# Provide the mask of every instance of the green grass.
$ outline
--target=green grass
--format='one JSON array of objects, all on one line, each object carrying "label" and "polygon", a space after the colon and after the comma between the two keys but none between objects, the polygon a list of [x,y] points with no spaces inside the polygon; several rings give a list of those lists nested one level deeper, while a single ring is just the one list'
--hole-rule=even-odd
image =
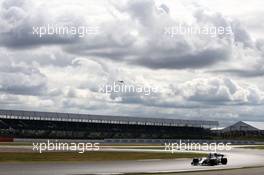
[{"label": "green grass", "polygon": [[256,146],[255,149],[264,149],[264,145],[260,146]]},{"label": "green grass", "polygon": [[80,161],[102,161],[125,160],[130,160],[153,159],[168,159],[187,158],[191,158],[201,156],[205,156],[205,154],[197,153],[173,153],[175,154],[167,153],[153,153],[131,152],[102,152],[95,151],[91,152],[86,152],[82,154],[74,152],[51,152],[41,153],[15,152],[4,152],[0,153],[0,162],[52,162],[54,161],[59,162],[63,162],[67,161],[71,162]]}]

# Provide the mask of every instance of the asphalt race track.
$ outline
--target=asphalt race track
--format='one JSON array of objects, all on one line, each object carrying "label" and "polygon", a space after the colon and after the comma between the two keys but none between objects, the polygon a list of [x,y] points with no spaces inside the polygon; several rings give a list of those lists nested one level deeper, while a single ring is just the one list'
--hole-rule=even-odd
[{"label": "asphalt race track", "polygon": [[228,158],[228,165],[224,166],[224,165],[210,167],[208,166],[197,166],[195,167],[190,165],[191,159],[164,160],[146,160],[124,161],[101,162],[69,163],[0,163],[0,174],[3,175],[69,175],[102,174],[121,174],[125,173],[162,172],[176,172],[195,171],[211,169],[224,169],[235,168],[260,166],[264,166],[264,151],[260,150],[246,149],[234,148],[229,152],[223,154],[226,154]]}]

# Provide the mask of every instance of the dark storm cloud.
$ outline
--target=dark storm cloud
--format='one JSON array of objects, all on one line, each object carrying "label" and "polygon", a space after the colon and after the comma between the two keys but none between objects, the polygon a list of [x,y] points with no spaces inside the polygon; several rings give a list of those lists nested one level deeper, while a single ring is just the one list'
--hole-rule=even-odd
[{"label": "dark storm cloud", "polygon": [[[44,16],[42,11],[37,8],[30,10],[31,1],[26,2],[20,1],[14,4],[14,1],[7,0],[2,3],[2,20],[13,27],[7,29],[0,33],[0,45],[10,48],[17,49],[25,49],[47,45],[57,45],[61,46],[66,55],[71,54],[86,56],[93,56],[105,59],[137,65],[154,69],[177,69],[200,68],[208,67],[216,64],[220,62],[229,60],[231,56],[232,44],[228,41],[224,42],[225,38],[208,38],[208,44],[202,40],[204,38],[194,37],[192,41],[183,36],[178,36],[173,39],[164,37],[164,28],[178,22],[173,20],[169,13],[170,9],[164,4],[157,7],[153,0],[149,0],[141,1],[137,0],[133,1],[129,1],[123,6],[115,6],[119,13],[129,15],[130,19],[120,21],[104,22],[102,25],[103,30],[101,34],[95,37],[79,39],[78,37],[65,37],[54,35],[46,35],[41,38],[32,34],[32,27],[45,25],[49,22],[51,17],[48,12]],[[229,21],[219,13],[208,13],[199,7],[192,15],[197,21],[197,25],[205,25],[210,24],[214,26],[232,27],[235,42],[240,42],[247,46],[253,45],[251,39],[248,33],[238,21],[232,22]],[[60,60],[38,59],[40,64],[57,64]],[[53,22],[60,22],[60,18],[53,20]],[[75,25],[82,23],[81,21],[77,21]],[[68,18],[72,23],[73,18]]]},{"label": "dark storm cloud", "polygon": [[[17,49],[27,49],[33,47],[37,47],[43,45],[56,45],[54,44],[61,45],[76,42],[80,39],[76,36],[60,35],[52,34],[54,35],[44,35],[41,37],[34,32],[34,28],[38,28],[40,27],[47,26],[48,23],[53,24],[54,20],[52,16],[46,11],[39,7],[31,8],[35,5],[30,1],[24,1],[20,0],[18,1],[8,0],[4,0],[0,5],[0,21],[3,26],[1,26],[2,30],[0,33],[0,45],[4,46],[8,48]],[[62,22],[66,23],[70,21],[59,21],[62,19],[58,18],[56,22],[59,24]]]},{"label": "dark storm cloud", "polygon": [[164,68],[171,69],[177,69],[196,68],[200,68],[212,65],[218,62],[226,60],[228,57],[229,53],[227,50],[207,49],[209,50],[199,51],[194,53],[190,53],[182,56],[175,53],[168,54],[168,56],[161,57],[154,59],[151,58],[151,56],[146,56],[146,58],[135,60],[135,62],[131,62],[134,64],[143,65],[150,68],[155,69],[160,69]]},{"label": "dark storm cloud", "polygon": [[234,75],[240,77],[248,78],[259,77],[264,76],[264,70],[256,70],[258,69],[253,70],[239,69],[223,69],[224,70],[207,71],[210,73],[216,73],[220,74],[224,73],[225,74]]},{"label": "dark storm cloud", "polygon": [[28,49],[45,45],[62,45],[72,43],[77,41],[78,39],[76,38],[72,39],[66,38],[62,38],[54,36],[49,35],[44,36],[41,38],[35,35],[35,37],[32,33],[32,27],[30,26],[20,26],[26,28],[17,28],[14,30],[9,32],[3,33],[1,33],[0,38],[1,36],[0,43],[1,44],[6,47],[12,49]]},{"label": "dark storm cloud", "polygon": [[[132,1],[121,7],[116,7],[120,12],[129,15],[132,21],[120,22],[113,24],[110,23],[105,25],[103,34],[91,40],[84,41],[65,47],[67,52],[78,54],[85,56],[94,56],[105,59],[109,59],[115,61],[120,61],[153,69],[174,69],[203,68],[207,66],[210,66],[229,59],[231,55],[231,46],[229,41],[224,41],[217,37],[213,38],[206,36],[208,43],[203,41],[205,39],[195,36],[191,42],[186,36],[175,36],[175,39],[164,35],[164,29],[168,26],[175,25],[176,21],[172,20],[168,13],[164,14],[164,11],[168,11],[170,10],[163,5],[162,7],[157,7],[153,1],[147,0],[145,1]],[[217,26],[222,25],[227,26],[228,24],[222,16],[218,15],[212,17],[206,16],[208,20],[205,19],[205,14],[200,14],[199,17],[206,21],[212,23]],[[222,20],[221,24],[214,24],[218,19]],[[137,34],[129,33],[134,30]]]}]

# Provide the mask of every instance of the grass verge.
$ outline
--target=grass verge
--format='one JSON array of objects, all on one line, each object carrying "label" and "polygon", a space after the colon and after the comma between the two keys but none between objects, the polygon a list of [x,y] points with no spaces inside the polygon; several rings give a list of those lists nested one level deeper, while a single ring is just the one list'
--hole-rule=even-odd
[{"label": "grass verge", "polygon": [[205,156],[205,154],[199,153],[173,153],[175,154],[167,153],[153,153],[131,152],[99,152],[95,151],[93,152],[87,152],[80,154],[81,153],[71,152],[55,152],[35,153],[11,152],[4,152],[0,153],[0,162],[52,162],[54,161],[59,162],[63,162],[67,161],[71,162],[80,161],[103,161],[126,160],[130,160],[153,159],[169,159],[186,158],[190,158],[202,156]]}]

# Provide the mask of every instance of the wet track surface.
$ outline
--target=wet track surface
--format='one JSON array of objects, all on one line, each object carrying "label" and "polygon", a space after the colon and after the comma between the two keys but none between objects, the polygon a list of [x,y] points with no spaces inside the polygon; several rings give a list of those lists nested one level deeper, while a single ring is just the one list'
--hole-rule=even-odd
[{"label": "wet track surface", "polygon": [[242,149],[235,148],[226,154],[228,158],[228,165],[224,166],[224,165],[210,167],[208,166],[190,166],[191,159],[162,160],[146,160],[124,161],[91,162],[73,163],[0,163],[0,174],[3,175],[61,175],[100,174],[115,174],[130,173],[153,172],[171,172],[190,171],[194,171],[212,169],[218,169],[235,168],[257,166],[264,166],[264,150]]}]

